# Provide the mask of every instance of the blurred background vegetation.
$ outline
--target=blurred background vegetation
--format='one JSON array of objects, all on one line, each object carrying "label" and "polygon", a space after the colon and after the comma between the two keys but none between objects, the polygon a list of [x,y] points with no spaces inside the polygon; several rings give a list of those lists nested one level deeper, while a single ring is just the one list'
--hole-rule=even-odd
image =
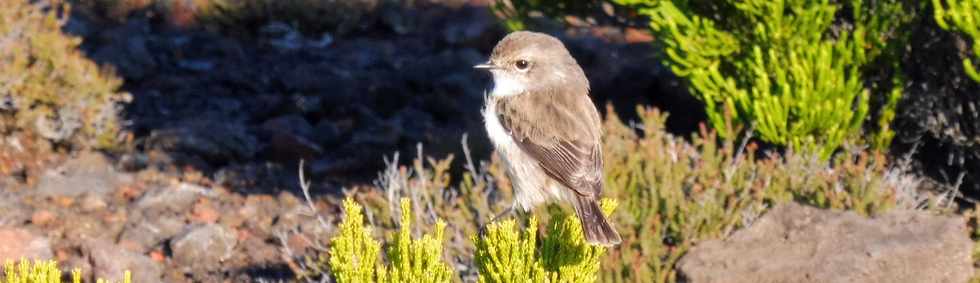
[{"label": "blurred background vegetation", "polygon": [[[510,204],[510,185],[498,159],[482,146],[472,153],[466,137],[460,145],[436,134],[428,137],[458,149],[455,155],[427,156],[420,149],[407,163],[385,158],[375,183],[341,182],[345,190],[311,197],[309,184],[301,185],[312,214],[329,214],[314,202],[327,198],[341,217],[317,218],[322,230],[290,231],[311,242],[309,250],[284,250],[282,257],[297,280],[318,281],[333,278],[339,282],[398,281],[424,275],[433,282],[459,281],[502,282],[526,276],[560,282],[676,282],[675,262],[698,241],[727,237],[778,203],[793,201],[872,216],[896,208],[960,214],[970,219],[977,238],[975,201],[980,195],[980,74],[980,0],[778,1],[626,0],[600,1],[536,0],[500,0],[482,2],[505,30],[543,30],[560,34],[608,26],[640,39],[632,43],[653,46],[651,54],[669,76],[674,76],[706,117],[688,122],[699,126],[681,134],[667,129],[669,112],[688,113],[691,109],[658,109],[644,105],[604,109],[606,196],[619,204],[611,214],[625,242],[609,249],[584,246],[577,236],[576,224],[558,207],[541,208],[533,217],[492,224],[484,237],[477,236],[490,217]],[[65,31],[74,14],[97,19],[105,26],[120,25],[135,18],[150,18],[172,28],[205,32],[242,41],[256,41],[275,33],[276,38],[306,37],[313,48],[327,48],[333,41],[363,37],[383,41],[413,32],[426,18],[405,16],[435,3],[405,0],[43,0],[0,1],[0,128],[5,138],[0,147],[0,175],[17,175],[30,185],[45,165],[38,156],[97,150],[116,157],[150,149],[150,135],[130,127],[135,99],[125,66],[100,65],[81,49],[82,38]],[[378,101],[397,100],[401,89],[449,88],[483,81],[439,82],[435,86],[414,82],[402,88],[366,86],[383,95]],[[469,66],[447,52],[438,62]],[[310,151],[323,155],[328,142],[315,141]],[[331,75],[351,76],[340,63]],[[457,7],[473,3],[447,1],[437,4]],[[376,126],[398,128],[416,121],[407,116],[405,124]],[[437,96],[424,102],[453,104]],[[310,110],[303,118],[329,115]],[[354,132],[369,129],[348,121]],[[436,45],[470,44],[447,40]],[[357,140],[356,132],[339,139]],[[329,58],[306,54],[301,59]]]}]

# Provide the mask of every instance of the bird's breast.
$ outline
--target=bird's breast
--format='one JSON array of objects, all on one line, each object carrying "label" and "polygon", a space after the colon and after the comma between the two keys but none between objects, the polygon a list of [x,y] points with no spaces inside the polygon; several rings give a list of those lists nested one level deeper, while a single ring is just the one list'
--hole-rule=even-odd
[{"label": "bird's breast", "polygon": [[497,150],[504,154],[516,145],[510,133],[505,129],[501,123],[497,112],[495,99],[491,97],[487,97],[487,102],[482,112],[488,136]]}]

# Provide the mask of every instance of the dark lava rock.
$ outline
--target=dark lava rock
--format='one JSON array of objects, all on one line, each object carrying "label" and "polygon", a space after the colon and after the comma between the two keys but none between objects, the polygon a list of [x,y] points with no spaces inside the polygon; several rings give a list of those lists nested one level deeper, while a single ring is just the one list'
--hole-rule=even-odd
[{"label": "dark lava rock", "polygon": [[291,167],[286,168],[283,164],[263,161],[258,161],[241,164],[237,164],[223,167],[214,173],[213,182],[235,189],[236,191],[254,193],[264,192],[268,193],[275,192],[284,188],[291,188],[298,187],[298,182],[295,174],[297,167]]},{"label": "dark lava rock", "polygon": [[223,123],[216,121],[201,121],[201,122],[182,126],[156,130],[151,133],[147,141],[147,146],[152,149],[157,149],[165,151],[181,152],[199,156],[214,164],[223,164],[231,161],[251,159],[258,150],[258,143],[254,136],[248,133],[243,125],[236,123]]},{"label": "dark lava rock", "polygon": [[940,29],[932,20],[917,26],[913,32],[906,60],[903,67],[910,84],[906,87],[898,108],[893,126],[896,132],[892,150],[899,156],[906,154],[915,149],[913,165],[933,179],[945,185],[961,184],[959,188],[965,195],[975,198],[980,197],[980,108],[980,83],[970,80],[963,71],[960,54],[967,54],[965,42],[960,35]]},{"label": "dark lava rock", "polygon": [[265,132],[274,133],[286,133],[306,137],[311,136],[313,132],[313,127],[304,117],[294,114],[277,117],[266,121],[261,125],[261,129]]},{"label": "dark lava rock", "polygon": [[493,15],[477,9],[460,9],[459,11],[450,15],[447,21],[453,24],[445,24],[441,33],[444,41],[450,44],[466,44],[479,46],[481,45],[494,44],[498,39],[496,37],[504,31],[500,25],[496,23]]},{"label": "dark lava rock", "polygon": [[127,22],[125,25],[102,31],[99,35],[100,40],[107,43],[94,52],[93,59],[98,62],[111,64],[117,68],[119,74],[128,79],[141,79],[154,72],[154,70],[158,65],[150,51],[147,47],[149,26],[147,20],[133,20]]},{"label": "dark lava rock", "polygon": [[289,103],[290,109],[287,110],[292,113],[298,113],[306,115],[313,113],[321,112],[322,110],[323,97],[316,95],[292,95],[289,99],[290,105]]},{"label": "dark lava rock", "polygon": [[340,142],[342,138],[340,128],[332,121],[328,119],[324,119],[317,123],[313,130],[313,137],[315,142],[322,146],[327,147],[331,147],[336,145]]},{"label": "dark lava rock", "polygon": [[270,139],[266,148],[265,153],[266,158],[274,161],[285,162],[297,161],[301,159],[306,160],[310,160],[317,156],[323,154],[324,150],[314,142],[302,136],[286,133],[274,133]]}]

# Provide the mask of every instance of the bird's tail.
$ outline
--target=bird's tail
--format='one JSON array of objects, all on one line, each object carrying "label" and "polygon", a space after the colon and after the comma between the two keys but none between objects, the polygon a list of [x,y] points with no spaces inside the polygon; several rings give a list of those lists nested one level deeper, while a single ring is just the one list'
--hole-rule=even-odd
[{"label": "bird's tail", "polygon": [[584,236],[587,242],[592,245],[611,246],[617,245],[621,242],[621,238],[617,231],[612,227],[603,214],[600,207],[595,199],[591,197],[577,196],[574,205],[576,213],[580,219]]}]

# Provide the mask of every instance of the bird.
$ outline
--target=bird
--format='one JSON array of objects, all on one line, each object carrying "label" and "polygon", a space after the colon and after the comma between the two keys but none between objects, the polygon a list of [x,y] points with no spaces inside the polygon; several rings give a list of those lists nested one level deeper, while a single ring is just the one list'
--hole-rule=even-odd
[{"label": "bird", "polygon": [[514,204],[491,221],[518,209],[529,211],[539,205],[556,202],[571,204],[580,221],[586,242],[591,245],[614,246],[621,242],[620,235],[605,217],[598,203],[604,187],[602,148],[602,120],[589,95],[590,85],[584,71],[559,39],[543,33],[518,30],[507,35],[493,48],[488,61],[473,67],[487,71],[493,76],[493,88],[486,97],[482,113],[487,133],[496,151],[503,161],[514,188]]}]

